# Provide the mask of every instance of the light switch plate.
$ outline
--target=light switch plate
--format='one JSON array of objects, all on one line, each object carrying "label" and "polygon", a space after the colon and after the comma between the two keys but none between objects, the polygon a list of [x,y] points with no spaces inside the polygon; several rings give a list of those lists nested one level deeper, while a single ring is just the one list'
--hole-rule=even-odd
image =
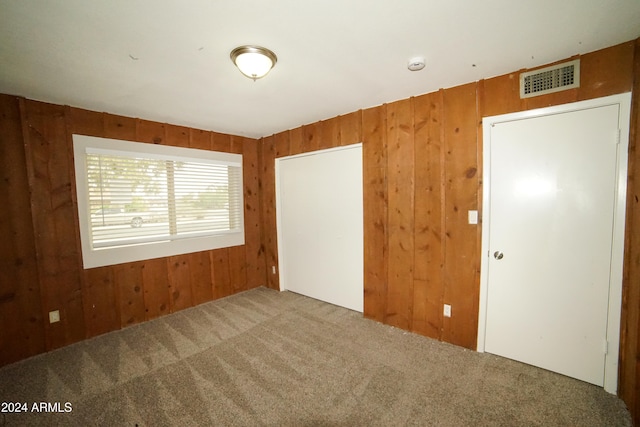
[{"label": "light switch plate", "polygon": [[478,224],[478,211],[476,210],[469,210],[468,213],[468,223],[471,224]]}]

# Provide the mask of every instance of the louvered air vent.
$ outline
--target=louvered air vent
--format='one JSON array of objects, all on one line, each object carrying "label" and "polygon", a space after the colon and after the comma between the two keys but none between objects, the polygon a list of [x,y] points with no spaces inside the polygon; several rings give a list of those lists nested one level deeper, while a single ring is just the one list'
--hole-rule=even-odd
[{"label": "louvered air vent", "polygon": [[580,86],[580,59],[520,74],[520,98],[526,98],[556,92]]}]

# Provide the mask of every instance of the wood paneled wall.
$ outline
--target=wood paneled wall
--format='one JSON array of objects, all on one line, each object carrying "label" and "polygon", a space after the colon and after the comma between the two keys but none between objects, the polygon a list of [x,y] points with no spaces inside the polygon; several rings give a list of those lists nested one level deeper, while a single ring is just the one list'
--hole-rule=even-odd
[{"label": "wood paneled wall", "polygon": [[[0,365],[262,284],[279,289],[275,207],[275,158],[363,141],[365,269],[364,314],[369,318],[472,349],[476,347],[480,257],[480,225],[467,225],[467,211],[482,209],[482,117],[491,116],[621,93],[633,90],[633,99],[625,257],[619,393],[640,425],[640,152],[637,148],[640,131],[640,39],[581,56],[581,88],[523,100],[519,99],[518,76],[520,71],[347,114],[266,137],[261,141],[27,100],[0,94],[0,237]],[[244,246],[86,270],[81,268],[71,148],[71,133],[241,153],[244,157],[246,242]],[[61,309],[61,323],[48,324],[48,311]],[[442,317],[442,304],[452,304],[452,318]]]},{"label": "wood paneled wall", "polygon": [[[458,87],[400,101],[334,118],[280,133],[263,139],[263,216],[268,270],[277,265],[274,158],[338,146],[363,142],[365,281],[365,316],[392,325],[470,348],[475,348],[477,325],[477,285],[479,270],[479,227],[467,225],[467,209],[478,209],[478,189],[479,185],[476,96],[477,83]],[[452,304],[455,315],[445,321],[441,314],[443,302]],[[278,289],[279,284],[277,275],[270,274],[269,286]]]},{"label": "wood paneled wall", "polygon": [[[3,239],[0,251],[0,366],[26,357],[258,286],[266,285],[265,255],[262,234],[260,178],[262,153],[257,140],[33,101],[0,94],[0,204],[0,235]],[[246,245],[84,270],[82,266],[73,169],[72,138],[73,133],[150,143],[238,153],[243,154]],[[61,321],[50,325],[47,313],[60,309]]]},{"label": "wood paneled wall", "polygon": [[[626,226],[622,308],[619,377],[618,393],[626,403],[631,412],[635,425],[640,425],[640,39],[636,39],[635,44],[635,52],[632,65],[633,89],[630,136]],[[618,58],[611,58],[620,62],[627,64]]]},{"label": "wood paneled wall", "polygon": [[[519,96],[519,71],[508,74],[391,103],[293,129],[263,139],[263,212],[265,240],[270,288],[279,289],[278,276],[271,274],[271,266],[277,266],[274,158],[341,145],[363,142],[364,222],[364,315],[369,318],[444,341],[472,349],[476,348],[478,321],[481,225],[468,225],[468,210],[482,211],[482,117],[556,105],[631,91],[635,85],[630,168],[620,380],[620,393],[640,423],[640,337],[640,176],[637,144],[640,119],[640,41],[633,41],[595,52],[562,60],[581,58],[581,88],[521,100]],[[452,318],[442,317],[444,303],[452,305]]]}]

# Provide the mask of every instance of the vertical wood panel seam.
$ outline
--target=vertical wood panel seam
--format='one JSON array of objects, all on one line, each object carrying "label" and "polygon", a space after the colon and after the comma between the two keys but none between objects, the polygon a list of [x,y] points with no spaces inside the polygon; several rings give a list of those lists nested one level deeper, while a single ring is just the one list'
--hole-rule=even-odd
[{"label": "vertical wood panel seam", "polygon": [[[388,247],[389,243],[388,184],[388,166],[387,123],[387,103],[376,108],[377,121],[378,130],[377,134],[380,139],[379,146],[381,158],[376,166],[376,168],[382,171],[382,178],[381,185],[384,197],[384,205],[381,218],[382,222],[382,260],[373,260],[373,262],[381,262],[382,266],[382,270],[376,288],[375,296],[380,312],[376,313],[373,317],[378,316],[382,323],[387,323],[388,302],[389,264],[388,255],[389,251]],[[374,144],[365,139],[364,124],[364,113],[360,114],[361,141],[365,144]],[[364,168],[370,168],[374,166],[366,164]],[[375,200],[378,194],[374,194]]]},{"label": "vertical wood panel seam", "polygon": [[43,335],[44,341],[43,346],[47,352],[52,349],[51,340],[51,336],[48,323],[43,319],[48,319],[47,306],[44,293],[41,288],[41,267],[39,261],[41,254],[36,234],[35,212],[34,208],[33,199],[34,173],[32,161],[33,155],[30,145],[28,142],[30,138],[28,133],[29,131],[27,122],[26,101],[24,97],[16,97],[19,112],[23,149],[25,153],[25,166],[27,174],[27,179],[29,195],[31,228],[34,235],[34,248],[33,248],[36,266],[35,271],[35,275],[37,280],[39,291],[41,314],[44,323],[43,328]]},{"label": "vertical wood panel seam", "polygon": [[266,243],[265,228],[263,208],[264,204],[264,200],[262,188],[263,188],[264,184],[262,173],[264,160],[262,152],[262,146],[265,140],[261,137],[256,145],[256,149],[258,158],[257,160],[258,176],[258,201],[259,205],[258,208],[259,218],[258,216],[259,223],[260,239],[259,254],[262,254],[263,274],[263,279],[264,286],[268,286],[268,267],[266,253]]},{"label": "vertical wood panel seam", "polygon": [[[482,205],[482,193],[483,189],[482,174],[483,167],[482,148],[482,142],[479,90],[479,84],[477,81],[474,86],[475,110],[475,121],[476,173],[475,178],[476,186],[476,213]],[[480,273],[479,268],[481,261],[479,254],[481,257],[481,221],[477,221],[476,227],[476,242],[474,266],[473,284],[476,296],[473,300],[473,311],[471,319],[475,325],[476,335],[476,339],[473,346],[474,351],[477,347],[478,324],[479,302],[479,285]]]},{"label": "vertical wood panel seam", "polygon": [[640,38],[635,41],[633,64],[634,68],[632,86],[633,93],[630,126],[628,185],[626,221],[627,227],[625,234],[625,251],[623,285],[623,303],[621,317],[622,322],[621,326],[619,382],[618,391],[633,415],[635,423],[640,423],[639,402],[638,390],[639,386],[638,369],[638,341],[639,305],[637,287],[632,289],[633,280],[631,274],[638,270],[637,254],[640,249],[634,247],[633,230],[634,224],[639,208],[636,198],[639,191],[638,185],[638,150],[640,107]]},{"label": "vertical wood panel seam", "polygon": [[[440,260],[440,280],[441,282],[440,303],[441,309],[445,298],[447,283],[445,275],[446,251],[446,194],[446,155],[445,130],[447,123],[447,114],[444,99],[444,89],[439,89],[439,101],[441,105],[440,142],[441,147],[440,154],[440,241],[441,241],[439,262]],[[443,315],[438,317],[441,319],[440,328],[440,333],[439,340],[442,341],[444,336],[444,326],[445,324]]]},{"label": "vertical wood panel seam", "polygon": [[389,167],[388,144],[388,137],[387,133],[388,125],[388,104],[385,103],[381,112],[383,126],[380,132],[382,137],[384,158],[384,184],[383,186],[385,193],[384,226],[384,236],[383,240],[384,244],[383,259],[384,264],[383,277],[384,282],[383,291],[383,320],[387,324],[388,302],[389,274],[389,195]]},{"label": "vertical wood panel seam", "polygon": [[[73,134],[72,130],[73,126],[71,114],[71,108],[68,106],[64,106],[64,118],[66,135],[65,140],[67,156],[69,160],[69,169],[68,171],[70,184],[71,200],[77,213],[77,206],[76,189],[73,150]],[[91,310],[85,305],[90,301],[86,298],[87,286],[86,270],[83,269],[82,248],[77,246],[77,258],[79,270],[78,273],[81,291],[80,296],[82,300],[81,305],[83,308],[83,316],[85,325],[84,330],[84,337],[89,338],[93,329],[93,323],[91,319]],[[81,245],[78,220],[77,216],[73,215],[74,228],[75,234],[75,241],[77,245]]]},{"label": "vertical wood panel seam", "polygon": [[416,222],[416,171],[418,167],[416,160],[416,110],[415,105],[416,99],[412,96],[409,100],[409,112],[411,119],[410,128],[411,132],[409,144],[411,147],[411,153],[412,157],[411,161],[413,168],[413,183],[410,194],[411,212],[411,235],[413,255],[413,259],[411,265],[411,277],[409,280],[409,293],[411,300],[409,307],[409,330],[414,331],[413,317],[415,312],[415,306],[416,250],[416,238],[415,234]]},{"label": "vertical wood panel seam", "polygon": [[33,198],[34,177],[33,160],[33,153],[31,148],[29,132],[28,118],[26,110],[26,99],[19,96],[18,101],[22,131],[23,145],[25,152],[25,158],[29,190],[31,221],[32,228],[34,233],[34,252],[36,264],[36,272],[38,281],[38,285],[40,289],[41,311],[44,324],[44,335],[45,341],[44,346],[47,352],[52,350],[52,340],[50,328],[50,324],[46,320],[48,317],[48,306],[45,295],[41,286],[42,282],[41,278],[42,276],[40,259],[42,255],[41,249],[37,237],[37,231]]},{"label": "vertical wood panel seam", "polygon": [[478,298],[476,298],[475,309],[476,313],[476,343],[473,350],[477,350],[477,341],[479,330],[479,324],[480,288],[482,257],[483,257],[482,238],[482,229],[483,219],[481,215],[483,206],[484,182],[483,174],[484,174],[484,159],[483,155],[484,151],[483,119],[484,113],[483,109],[485,93],[484,88],[484,80],[480,80],[476,85],[476,123],[477,121],[476,142],[477,186],[476,207],[478,214],[478,219],[476,227],[476,251],[479,256],[476,260],[476,273],[475,278]]}]

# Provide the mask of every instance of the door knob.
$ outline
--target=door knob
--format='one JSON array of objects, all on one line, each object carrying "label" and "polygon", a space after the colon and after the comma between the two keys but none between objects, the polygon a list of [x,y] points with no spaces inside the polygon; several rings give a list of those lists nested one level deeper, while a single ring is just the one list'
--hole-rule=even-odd
[{"label": "door knob", "polygon": [[501,260],[503,258],[504,254],[500,251],[496,251],[495,253],[494,251],[494,258],[498,260]]}]

